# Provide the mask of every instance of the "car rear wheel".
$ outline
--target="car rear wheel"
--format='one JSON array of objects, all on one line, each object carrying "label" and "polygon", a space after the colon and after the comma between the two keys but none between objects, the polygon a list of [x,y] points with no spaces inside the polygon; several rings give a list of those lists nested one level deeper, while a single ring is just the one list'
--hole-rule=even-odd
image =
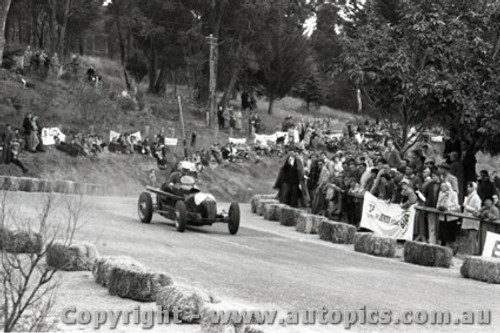
[{"label": "car rear wheel", "polygon": [[232,235],[236,234],[239,228],[240,222],[240,211],[239,204],[235,202],[232,202],[229,208],[229,218],[228,225],[229,233]]},{"label": "car rear wheel", "polygon": [[176,230],[179,232],[184,232],[184,231],[186,227],[186,207],[184,202],[180,200],[176,202],[175,209],[175,222]]},{"label": "car rear wheel", "polygon": [[151,195],[147,192],[143,192],[140,196],[138,202],[138,212],[139,218],[142,223],[150,223],[152,219],[153,211],[153,203]]}]

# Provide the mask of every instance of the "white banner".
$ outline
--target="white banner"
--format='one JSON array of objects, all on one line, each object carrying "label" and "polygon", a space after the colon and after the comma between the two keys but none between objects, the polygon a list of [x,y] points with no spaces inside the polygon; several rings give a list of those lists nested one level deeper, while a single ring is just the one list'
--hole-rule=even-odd
[{"label": "white banner", "polygon": [[131,132],[130,137],[134,136],[138,141],[142,141],[141,133],[142,132],[138,131],[134,133],[132,133]]},{"label": "white banner", "polygon": [[231,138],[230,136],[229,141],[229,143],[238,144],[246,144],[246,138]]},{"label": "white banner", "polygon": [[270,141],[273,144],[277,143],[276,142],[277,137],[276,134],[268,135],[262,135],[256,134],[255,137],[254,144],[262,145],[267,146]]},{"label": "white banner", "polygon": [[482,257],[489,257],[500,258],[500,234],[493,233],[488,231],[486,234],[486,240],[484,244],[482,255]]},{"label": "white banner", "polygon": [[109,136],[109,142],[112,142],[120,137],[120,133],[116,132],[115,132],[111,130]]},{"label": "white banner", "polygon": [[362,217],[360,226],[371,230],[377,235],[402,240],[412,240],[413,238],[414,222],[415,210],[413,206],[406,210],[402,209],[400,205],[394,204],[388,204],[381,200],[380,200],[368,192],[366,192],[364,198]]},{"label": "white banner", "polygon": [[53,128],[43,128],[42,130],[42,134],[41,134],[43,145],[54,145],[55,143],[54,137],[58,137],[61,142],[65,142],[66,136],[56,127]]},{"label": "white banner", "polygon": [[178,140],[177,138],[165,138],[164,140],[164,144],[167,146],[177,146]]}]

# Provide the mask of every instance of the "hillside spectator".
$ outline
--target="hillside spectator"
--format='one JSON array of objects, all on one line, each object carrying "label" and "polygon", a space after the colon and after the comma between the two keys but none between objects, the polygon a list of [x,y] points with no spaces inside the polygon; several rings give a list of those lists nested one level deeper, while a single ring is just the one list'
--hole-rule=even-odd
[{"label": "hillside spectator", "polygon": [[383,154],[384,159],[386,160],[391,168],[399,168],[401,165],[401,157],[400,153],[396,148],[394,144],[394,140],[390,138],[389,138],[386,143],[387,148],[385,152]]},{"label": "hillside spectator", "polygon": [[194,130],[191,135],[191,140],[190,144],[191,148],[195,148],[196,146],[197,134]]},{"label": "hillside spectator", "polygon": [[2,151],[1,162],[5,162],[11,156],[7,156],[10,154],[10,144],[11,138],[13,134],[14,133],[10,124],[6,124],[5,126],[5,130],[2,134]]},{"label": "hillside spectator", "polygon": [[235,129],[237,133],[241,132],[243,126],[242,125],[242,112],[237,108],[234,112],[234,129]]},{"label": "hillside spectator", "polygon": [[11,163],[17,166],[25,173],[29,171],[19,159],[19,156],[21,152],[21,145],[22,141],[19,133],[19,129],[15,128],[9,135],[10,136],[5,139],[9,140],[7,147],[9,148],[5,155],[5,159],[4,161],[6,165]]},{"label": "hillside spectator", "polygon": [[32,113],[30,112],[28,113],[27,113],[23,121],[23,131],[24,137],[25,149],[28,151],[33,151],[33,149],[31,145],[31,141],[32,123]]},{"label": "hillside spectator", "polygon": [[61,64],[60,63],[59,58],[57,52],[55,52],[52,57],[50,63],[52,70],[53,76],[56,80],[58,78],[59,70]]},{"label": "hillside spectator", "polygon": [[48,55],[45,51],[46,50],[42,50],[39,57],[40,64],[42,67],[42,77],[45,78],[46,78],[50,68],[50,59]]},{"label": "hillside spectator", "polygon": [[71,69],[72,72],[75,77],[78,75],[79,67],[79,60],[76,54],[74,54],[71,59],[70,65]]},{"label": "hillside spectator", "polygon": [[220,107],[219,105],[217,113],[218,121],[218,126],[219,130],[223,130],[224,128],[224,109],[221,105]]},{"label": "hillside spectator", "polygon": [[496,193],[495,185],[494,184],[490,179],[490,178],[489,174],[487,170],[482,170],[480,173],[480,179],[478,182],[477,192],[483,203],[484,203],[485,199],[493,197]]},{"label": "hillside spectator", "polygon": [[33,144],[34,150],[38,152],[45,152],[42,139],[42,127],[39,123],[38,118],[39,120],[38,116],[34,115],[32,119],[32,130],[35,136]]},{"label": "hillside spectator", "polygon": [[417,203],[418,199],[413,188],[413,184],[412,184],[411,180],[404,178],[401,182],[401,195],[402,197],[401,206],[403,209],[407,209],[413,205]]},{"label": "hillside spectator", "polygon": [[279,190],[279,201],[290,206],[297,208],[301,194],[302,181],[304,174],[302,162],[297,157],[295,151],[291,151],[287,157],[283,165],[280,169],[278,176],[273,188]]},{"label": "hillside spectator", "polygon": [[[473,216],[477,215],[481,210],[481,200],[477,193],[477,183],[473,182],[467,182],[467,194],[465,197],[463,207],[463,213]],[[470,219],[463,219],[462,224],[462,229],[466,231],[467,235],[467,239],[468,251],[469,254],[476,255],[478,251],[478,234],[479,226],[480,222],[476,220]]]},{"label": "hillside spectator", "polygon": [[416,190],[420,190],[422,185],[422,181],[421,177],[416,174],[414,169],[411,165],[407,165],[404,170],[405,178],[406,178],[411,181],[412,188]]},{"label": "hillside spectator", "polygon": [[381,200],[388,201],[392,198],[392,190],[389,185],[391,178],[388,173],[387,174],[385,170],[380,170],[376,178],[375,178],[373,186],[371,188],[370,193]]},{"label": "hillside spectator", "polygon": [[328,168],[323,161],[319,160],[318,163],[318,167],[321,169],[318,181],[314,189],[313,190],[314,192],[312,204],[312,214],[322,215],[324,214],[325,204],[325,199],[326,189],[330,179],[331,174]]},{"label": "hillside spectator", "polygon": [[31,66],[33,58],[33,54],[34,55],[30,45],[28,45],[24,53],[23,58],[23,69],[27,72],[25,73],[29,75],[31,71]]},{"label": "hillside spectator", "polygon": [[36,152],[36,149],[40,143],[38,137],[38,133],[39,129],[37,123],[37,116],[33,116],[31,119],[30,124],[31,125],[30,136],[29,151],[34,152]]},{"label": "hillside spectator", "polygon": [[[457,227],[458,217],[451,216],[443,214],[439,214],[440,228],[440,238],[443,244],[451,248],[456,254],[457,248],[455,245],[457,232]],[[460,212],[460,207],[458,199],[458,195],[453,189],[450,183],[445,181],[441,185],[440,192],[438,196],[438,200],[437,205],[438,210],[445,212]]]},{"label": "hillside spectator", "polygon": [[231,125],[231,113],[229,109],[230,108],[225,108],[223,112],[224,124],[224,128],[229,129]]}]

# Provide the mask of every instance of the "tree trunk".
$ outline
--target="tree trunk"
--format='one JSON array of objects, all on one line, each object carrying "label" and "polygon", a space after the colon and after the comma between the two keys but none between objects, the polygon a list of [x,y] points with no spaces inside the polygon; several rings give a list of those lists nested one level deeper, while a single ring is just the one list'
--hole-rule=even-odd
[{"label": "tree trunk", "polygon": [[58,46],[58,28],[57,15],[56,0],[48,0],[48,4],[50,8],[50,43],[51,51],[53,52],[57,52]]},{"label": "tree trunk", "polygon": [[269,97],[269,103],[268,114],[270,115],[272,114],[275,100],[275,98],[272,92]]},{"label": "tree trunk", "polygon": [[10,8],[11,0],[0,0],[0,53],[0,67],[1,67],[3,60],[3,54],[5,46],[6,41],[5,38],[5,29],[7,16]]},{"label": "tree trunk", "polygon": [[155,87],[154,89],[155,93],[159,93],[163,94],[166,90],[166,80],[167,74],[166,76],[167,71],[166,66],[162,66],[160,70],[160,72],[157,79],[155,83]]},{"label": "tree trunk", "polygon": [[156,78],[156,58],[155,51],[152,39],[150,42],[150,47],[149,68],[149,87],[148,89],[150,93],[154,93]]},{"label": "tree trunk", "polygon": [[232,92],[233,91],[239,76],[239,68],[238,68],[233,71],[229,84],[226,89],[222,98],[218,105],[220,108],[220,106],[227,107],[228,102]]},{"label": "tree trunk", "polygon": [[120,53],[120,58],[123,72],[127,89],[131,89],[131,85],[126,69],[126,59],[127,55],[126,51],[127,51],[123,35],[121,30],[121,26],[118,15],[115,19],[115,23],[117,31],[119,41]]},{"label": "tree trunk", "polygon": [[63,21],[63,25],[60,27],[58,43],[58,48],[57,48],[60,58],[61,56],[62,58],[65,53],[66,37],[66,32],[69,20],[70,14],[71,4],[71,0],[66,0],[65,5],[64,17]]}]

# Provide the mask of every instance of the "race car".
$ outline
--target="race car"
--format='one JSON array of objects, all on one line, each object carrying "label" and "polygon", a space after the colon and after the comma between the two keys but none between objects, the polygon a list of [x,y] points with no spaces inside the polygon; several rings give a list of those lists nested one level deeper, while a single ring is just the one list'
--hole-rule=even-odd
[{"label": "race car", "polygon": [[[237,233],[240,223],[240,213],[239,204],[236,202],[231,203],[227,212],[223,210],[221,213],[218,213],[216,200],[214,196],[210,194],[201,192],[196,184],[196,168],[189,164],[184,163],[181,169],[189,169],[189,173],[187,172],[180,178],[180,182],[176,184],[164,184],[160,189],[147,186],[145,191],[140,194],[138,202],[138,212],[139,218],[142,223],[150,223],[154,212],[175,222],[176,230],[180,232],[184,232],[187,225],[194,226],[200,226],[211,225],[214,223],[226,223],[228,226],[229,233],[233,235]],[[156,198],[154,203],[153,196]]]}]

